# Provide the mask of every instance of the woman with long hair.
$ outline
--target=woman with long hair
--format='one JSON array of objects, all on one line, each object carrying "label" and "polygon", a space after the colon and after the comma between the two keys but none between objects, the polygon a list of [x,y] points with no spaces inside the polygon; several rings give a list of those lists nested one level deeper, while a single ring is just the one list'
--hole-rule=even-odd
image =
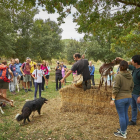
[{"label": "woman with long hair", "polygon": [[126,132],[129,121],[128,112],[128,108],[129,108],[132,96],[133,95],[131,95],[134,84],[133,83],[133,79],[131,74],[128,70],[127,72],[128,67],[128,63],[124,60],[120,62],[120,70],[119,74],[117,74],[114,80],[114,82],[112,94],[112,99],[110,103],[110,105],[114,105],[115,103],[116,108],[119,118],[120,128],[116,130],[118,131],[113,133],[115,134],[114,135],[118,137],[121,137],[126,138],[127,132]]},{"label": "woman with long hair", "polygon": [[47,70],[48,68],[48,73],[47,73],[45,82],[46,84],[46,90],[48,87],[48,83],[50,75],[51,68],[50,67],[48,62],[46,62]]}]

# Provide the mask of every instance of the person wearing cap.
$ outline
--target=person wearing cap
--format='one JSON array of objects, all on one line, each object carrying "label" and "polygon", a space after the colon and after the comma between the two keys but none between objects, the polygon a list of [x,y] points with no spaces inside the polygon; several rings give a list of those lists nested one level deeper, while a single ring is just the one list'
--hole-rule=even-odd
[{"label": "person wearing cap", "polygon": [[[32,91],[30,88],[31,75],[30,71],[31,69],[31,65],[28,63],[30,63],[30,59],[28,56],[26,59],[26,63],[25,61],[20,68],[21,71],[23,75],[23,83],[25,92]],[[26,84],[27,82],[28,89],[27,91]]]},{"label": "person wearing cap", "polygon": [[37,69],[34,70],[31,76],[34,78],[35,87],[34,98],[35,100],[36,98],[38,87],[39,85],[39,97],[41,97],[42,81],[42,75],[46,81],[45,72],[41,69],[41,65],[39,62],[37,65]]}]

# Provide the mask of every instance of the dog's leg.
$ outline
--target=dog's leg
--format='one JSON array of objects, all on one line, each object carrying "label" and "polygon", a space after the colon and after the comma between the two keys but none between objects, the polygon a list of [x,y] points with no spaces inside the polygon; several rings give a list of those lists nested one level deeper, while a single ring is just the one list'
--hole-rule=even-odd
[{"label": "dog's leg", "polygon": [[24,125],[26,121],[26,117],[24,120]]},{"label": "dog's leg", "polygon": [[40,109],[37,110],[37,111],[40,116]]},{"label": "dog's leg", "polygon": [[30,122],[29,117],[27,118],[28,122]]},{"label": "dog's leg", "polygon": [[32,119],[34,117],[35,113],[33,111],[32,115]]}]

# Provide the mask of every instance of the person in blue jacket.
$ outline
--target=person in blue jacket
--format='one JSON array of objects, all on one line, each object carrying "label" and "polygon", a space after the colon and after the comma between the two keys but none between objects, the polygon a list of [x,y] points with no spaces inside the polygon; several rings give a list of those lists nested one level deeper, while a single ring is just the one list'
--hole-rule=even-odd
[{"label": "person in blue jacket", "polygon": [[[16,65],[16,73],[18,73],[18,78],[17,78],[17,82],[20,83],[21,80],[21,83],[22,83],[22,89],[24,86],[23,86],[23,75],[22,75],[22,72],[20,71],[20,67],[21,67],[22,63],[19,62],[19,59],[17,58],[15,59],[15,65]],[[18,81],[19,80],[19,81]]]},{"label": "person in blue jacket", "polygon": [[94,75],[95,69],[94,64],[93,66],[91,61],[89,61],[89,69],[92,82],[93,86],[95,86]]}]

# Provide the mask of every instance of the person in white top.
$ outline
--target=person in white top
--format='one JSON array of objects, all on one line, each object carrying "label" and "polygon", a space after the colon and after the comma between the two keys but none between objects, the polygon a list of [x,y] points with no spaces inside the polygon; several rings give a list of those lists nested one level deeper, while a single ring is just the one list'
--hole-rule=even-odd
[{"label": "person in white top", "polygon": [[34,70],[32,74],[32,76],[34,79],[35,86],[34,99],[36,99],[36,98],[38,87],[39,85],[39,97],[41,97],[41,93],[42,81],[42,76],[43,76],[45,80],[46,78],[44,74],[44,71],[40,69],[41,65],[39,62],[37,65],[37,69]]}]

